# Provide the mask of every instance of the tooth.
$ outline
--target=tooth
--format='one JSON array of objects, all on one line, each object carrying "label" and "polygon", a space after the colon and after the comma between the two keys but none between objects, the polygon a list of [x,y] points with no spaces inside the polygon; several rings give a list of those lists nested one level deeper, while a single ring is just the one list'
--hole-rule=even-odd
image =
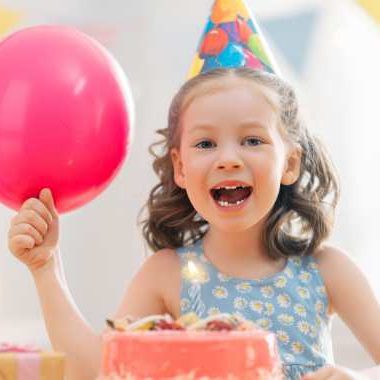
[{"label": "tooth", "polygon": [[238,201],[235,203],[230,203],[226,201],[218,201],[219,204],[223,207],[229,207],[238,205],[244,202],[244,200],[240,200],[242,201]]},{"label": "tooth", "polygon": [[216,191],[218,191],[222,189],[228,190],[230,189],[237,190],[235,189],[240,189],[249,188],[249,186],[237,185],[239,186],[224,186],[216,187],[211,190]]}]

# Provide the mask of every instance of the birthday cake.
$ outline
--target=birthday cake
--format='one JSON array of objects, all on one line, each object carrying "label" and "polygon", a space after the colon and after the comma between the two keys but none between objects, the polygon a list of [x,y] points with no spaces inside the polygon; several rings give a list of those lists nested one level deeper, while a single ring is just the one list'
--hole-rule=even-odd
[{"label": "birthday cake", "polygon": [[235,315],[221,314],[200,321],[194,314],[188,314],[175,321],[168,315],[151,316],[137,321],[127,318],[123,320],[107,321],[113,329],[103,336],[103,356],[100,380],[249,380],[277,380],[282,379],[281,365],[277,348],[275,335],[269,332],[261,330],[251,323]]}]

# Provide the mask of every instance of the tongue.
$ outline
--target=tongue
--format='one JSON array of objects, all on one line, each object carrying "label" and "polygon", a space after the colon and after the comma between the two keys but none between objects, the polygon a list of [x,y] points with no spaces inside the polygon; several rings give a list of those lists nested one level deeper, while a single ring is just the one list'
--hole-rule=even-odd
[{"label": "tongue", "polygon": [[243,200],[249,196],[250,192],[248,188],[245,188],[241,189],[235,189],[237,190],[227,189],[229,190],[223,189],[219,190],[219,196],[217,200],[231,203],[235,203],[239,201]]}]

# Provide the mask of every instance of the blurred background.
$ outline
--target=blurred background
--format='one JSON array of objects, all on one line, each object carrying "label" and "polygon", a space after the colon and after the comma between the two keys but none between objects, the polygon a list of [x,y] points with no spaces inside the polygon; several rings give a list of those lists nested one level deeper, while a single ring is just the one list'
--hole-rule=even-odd
[{"label": "blurred background", "polygon": [[[149,252],[144,243],[136,222],[138,213],[155,181],[147,146],[156,139],[154,131],[165,126],[168,107],[171,97],[185,79],[213,0],[127,0],[110,0],[106,3],[99,0],[0,0],[0,38],[22,27],[39,24],[65,24],[74,26],[94,37],[111,51],[123,67],[129,78],[136,105],[136,117],[134,141],[128,158],[118,176],[107,190],[87,206],[62,216],[61,248],[68,283],[74,298],[85,317],[99,331],[103,330],[105,318],[113,314],[131,277]],[[380,0],[286,0],[246,0],[257,19],[283,73],[297,89],[309,127],[324,140],[339,171],[342,184],[342,197],[338,209],[336,227],[330,241],[348,252],[367,274],[376,293],[380,295],[380,257],[378,221],[380,206],[378,199],[380,180],[379,162],[380,114],[379,110],[380,58]],[[0,340],[49,346],[33,282],[27,270],[8,253],[6,238],[10,219],[15,213],[0,204]],[[339,318],[334,318],[333,330],[336,363],[356,368],[372,365],[372,361]]]}]

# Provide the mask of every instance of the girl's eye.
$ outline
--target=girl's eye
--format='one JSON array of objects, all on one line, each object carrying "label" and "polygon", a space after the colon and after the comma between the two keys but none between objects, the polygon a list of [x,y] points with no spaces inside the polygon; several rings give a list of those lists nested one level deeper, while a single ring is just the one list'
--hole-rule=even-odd
[{"label": "girl's eye", "polygon": [[195,145],[195,147],[197,147],[203,149],[207,149],[212,148],[214,144],[209,140],[204,140]]},{"label": "girl's eye", "polygon": [[254,146],[259,145],[263,143],[263,141],[257,138],[253,137],[250,137],[246,138],[243,142],[243,144],[248,143],[245,145]]}]

